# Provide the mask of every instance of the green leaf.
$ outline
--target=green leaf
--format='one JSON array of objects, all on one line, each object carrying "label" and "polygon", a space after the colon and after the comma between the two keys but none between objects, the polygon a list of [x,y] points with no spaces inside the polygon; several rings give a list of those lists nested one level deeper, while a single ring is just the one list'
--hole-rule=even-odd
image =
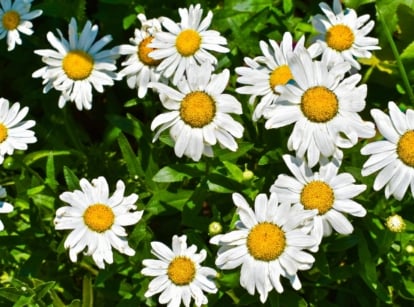
[{"label": "green leaf", "polygon": [[283,11],[287,14],[291,12],[293,8],[293,1],[291,0],[283,0]]},{"label": "green leaf", "polygon": [[55,170],[54,159],[52,154],[49,154],[46,164],[46,178],[45,183],[54,191],[55,191],[59,183],[58,182],[56,179]]},{"label": "green leaf", "polygon": [[242,182],[243,180],[243,172],[237,165],[227,161],[223,161],[223,164],[226,168],[232,177],[232,179],[237,180],[235,181]]},{"label": "green leaf", "polygon": [[194,191],[190,190],[179,190],[173,193],[166,190],[160,190],[155,194],[151,202],[154,201],[158,202],[162,202],[168,205],[169,206],[173,207],[180,211],[182,211],[183,208],[185,204],[190,198]]},{"label": "green leaf", "polygon": [[180,182],[185,179],[189,179],[193,177],[197,177],[203,174],[200,170],[195,167],[188,165],[173,165],[169,166],[166,166],[159,170],[153,177],[153,181],[158,182],[167,182],[165,183],[174,182]]},{"label": "green leaf", "polygon": [[413,42],[407,46],[400,55],[402,60],[414,60],[414,42]]},{"label": "green leaf", "polygon": [[22,295],[23,294],[21,290],[13,287],[8,287],[6,288],[0,288],[0,296],[5,298],[13,302],[17,302],[18,300]]},{"label": "green leaf", "polygon": [[69,190],[73,191],[74,190],[79,189],[79,179],[75,174],[69,167],[65,166],[63,168],[64,178],[67,186]]},{"label": "green leaf", "polygon": [[36,294],[36,298],[39,299],[43,298],[55,285],[57,283],[53,281],[48,281],[50,282],[45,282],[37,286],[33,289]]},{"label": "green leaf", "polygon": [[131,14],[123,18],[123,29],[126,30],[128,29],[135,23],[136,19],[136,14]]},{"label": "green leaf", "polygon": [[133,136],[137,139],[139,139],[142,137],[143,133],[141,126],[141,124],[138,119],[134,118],[131,114],[127,114],[127,118],[117,115],[112,115],[112,114],[107,116],[108,120],[115,126],[119,128],[124,132],[129,134]]},{"label": "green leaf", "polygon": [[138,162],[137,156],[134,153],[127,139],[124,134],[120,133],[117,140],[123,157],[126,163],[130,176],[134,177],[139,176],[144,176],[144,173],[141,167]]},{"label": "green leaf", "polygon": [[42,158],[47,158],[51,156],[58,156],[75,155],[80,158],[85,158],[84,154],[78,151],[74,150],[65,150],[55,151],[45,150],[42,150],[34,152],[28,154],[24,157],[23,161],[26,165],[30,165]]}]

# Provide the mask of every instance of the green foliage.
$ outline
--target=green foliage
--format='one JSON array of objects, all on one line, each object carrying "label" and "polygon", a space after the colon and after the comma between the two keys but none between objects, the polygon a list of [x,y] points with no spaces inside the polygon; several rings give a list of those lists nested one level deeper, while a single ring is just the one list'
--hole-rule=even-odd
[{"label": "green foliage", "polygon": [[[289,173],[281,157],[288,152],[286,145],[291,126],[271,131],[265,129],[263,120],[251,121],[252,107],[245,96],[236,93],[236,75],[233,69],[244,65],[243,58],[260,55],[259,41],[271,39],[280,41],[284,32],[290,31],[296,41],[305,34],[308,43],[315,32],[309,20],[320,11],[316,1],[268,0],[201,0],[204,10],[213,10],[212,28],[227,38],[230,52],[219,56],[219,69],[229,68],[232,76],[226,91],[243,103],[243,114],[236,119],[245,127],[245,133],[236,152],[214,146],[214,158],[204,157],[197,163],[185,158],[175,157],[172,139],[165,132],[156,143],[150,128],[152,119],[163,111],[158,95],[149,92],[144,99],[137,99],[135,90],[129,89],[123,79],[99,94],[94,92],[93,110],[80,112],[70,103],[62,110],[57,107],[58,96],[54,89],[44,95],[40,80],[32,79],[31,74],[43,65],[33,50],[49,48],[45,33],[59,28],[66,37],[68,21],[74,16],[82,27],[88,19],[99,25],[99,37],[110,33],[113,38],[112,46],[126,44],[139,24],[136,15],[144,12],[149,18],[165,16],[178,21],[178,7],[186,7],[193,1],[67,0],[41,0],[33,2],[33,9],[43,9],[43,15],[33,21],[35,33],[31,36],[22,35],[23,45],[8,53],[5,40],[0,40],[0,96],[30,107],[29,118],[36,120],[35,130],[38,142],[7,157],[1,167],[0,183],[8,192],[7,201],[13,204],[15,210],[0,217],[6,228],[0,233],[0,306],[157,306],[157,297],[145,298],[149,279],[140,273],[143,259],[152,258],[150,241],[160,241],[169,245],[174,234],[186,234],[190,242],[207,251],[206,265],[213,267],[217,248],[209,243],[208,225],[213,221],[221,224],[224,232],[233,229],[238,218],[230,195],[235,192],[242,193],[251,203],[258,193],[266,193],[279,174]],[[315,257],[315,263],[311,270],[298,273],[303,285],[301,290],[295,292],[283,277],[284,293],[271,292],[265,306],[408,306],[414,302],[414,217],[413,195],[408,195],[401,201],[385,199],[383,191],[373,191],[373,177],[361,177],[360,170],[366,158],[360,155],[362,143],[344,152],[347,158],[340,170],[350,172],[359,183],[367,185],[367,190],[356,199],[369,211],[366,217],[351,219],[355,230],[350,236],[333,235],[325,239]],[[127,228],[129,244],[137,252],[132,258],[114,251],[114,263],[99,271],[90,257],[79,255],[78,263],[72,263],[64,246],[68,231],[56,231],[53,222],[57,209],[65,205],[58,197],[62,192],[78,190],[80,178],[92,179],[102,175],[106,177],[112,189],[120,178],[126,183],[126,192],[139,194],[138,208],[145,211],[141,222]],[[363,81],[368,87],[367,108],[360,116],[371,121],[369,110],[373,108],[386,109],[388,100],[396,101],[401,108],[413,109],[412,85],[414,81],[414,0],[344,0],[344,4],[361,14],[369,14],[377,23],[370,35],[379,38],[381,49],[370,59],[361,60]],[[240,285],[240,269],[219,272],[217,277],[218,294],[209,296],[209,306],[257,306],[261,304],[258,295],[251,296]],[[393,233],[384,226],[387,217],[395,212],[404,217],[408,227],[403,233]],[[121,68],[122,56],[116,64]]]}]

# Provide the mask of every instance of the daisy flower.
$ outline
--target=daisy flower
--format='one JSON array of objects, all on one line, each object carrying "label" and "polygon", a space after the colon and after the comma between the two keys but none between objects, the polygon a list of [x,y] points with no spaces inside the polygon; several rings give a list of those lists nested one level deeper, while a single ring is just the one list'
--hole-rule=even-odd
[{"label": "daisy flower", "polygon": [[248,103],[253,104],[257,97],[261,97],[259,102],[255,108],[253,116],[253,120],[257,120],[262,116],[265,109],[273,105],[279,96],[279,94],[274,87],[287,84],[293,77],[289,67],[289,63],[288,58],[292,52],[304,47],[304,36],[298,41],[295,48],[293,48],[292,35],[286,31],[279,46],[274,40],[269,40],[270,46],[264,41],[260,41],[260,45],[263,55],[253,59],[246,57],[244,59],[246,66],[236,68],[235,70],[238,75],[237,82],[245,85],[236,89],[237,93],[251,95]]},{"label": "daisy flower", "polygon": [[293,54],[290,60],[290,68],[295,82],[275,87],[280,94],[277,103],[277,107],[266,114],[267,120],[265,124],[266,129],[283,127],[295,122],[293,130],[288,140],[288,150],[296,150],[296,156],[303,158],[306,153],[309,166],[313,167],[321,157],[328,157],[340,154],[339,148],[349,148],[355,145],[359,138],[369,138],[375,136],[375,128],[373,123],[362,120],[358,113],[365,108],[365,100],[367,93],[367,88],[365,84],[357,86],[361,78],[361,74],[354,74],[344,79],[344,75],[349,69],[349,63],[343,62],[330,68],[320,61],[312,61],[311,55],[304,47],[300,52]]},{"label": "daisy flower", "polygon": [[159,64],[158,69],[167,78],[173,76],[172,83],[177,84],[191,65],[196,64],[200,65],[206,61],[213,65],[217,64],[217,59],[207,51],[214,51],[222,53],[226,53],[230,50],[225,47],[227,40],[214,30],[207,30],[211,23],[213,15],[210,10],[206,17],[202,19],[203,10],[199,4],[194,5],[190,5],[189,9],[185,8],[178,9],[181,20],[179,24],[166,17],[162,18],[162,25],[168,32],[156,32],[154,41],[148,46],[156,49],[148,55],[156,60],[164,60]]},{"label": "daisy flower", "polygon": [[26,35],[32,35],[33,33],[32,27],[34,26],[30,20],[38,17],[42,14],[42,10],[38,10],[30,11],[31,7],[31,0],[17,0],[13,2],[9,0],[1,0],[0,3],[1,6],[0,11],[0,39],[3,39],[6,35],[7,37],[8,52],[14,49],[16,44],[21,45],[22,43],[19,32],[20,32]]},{"label": "daisy flower", "polygon": [[160,73],[155,70],[161,61],[154,59],[148,55],[155,49],[148,46],[153,40],[155,33],[161,31],[161,25],[158,19],[153,19],[147,20],[145,14],[140,14],[137,16],[142,25],[141,29],[135,29],[135,37],[130,39],[131,45],[121,45],[119,48],[119,54],[128,55],[127,59],[120,64],[126,67],[120,71],[119,74],[126,77],[129,88],[137,88],[137,93],[139,98],[143,98],[147,92],[149,82],[157,82],[160,77]]},{"label": "daisy flower", "polygon": [[212,280],[217,274],[215,270],[209,267],[201,266],[201,264],[206,258],[207,252],[201,249],[200,253],[196,253],[197,247],[194,245],[187,247],[186,236],[184,235],[180,237],[174,235],[172,239],[172,249],[160,242],[151,242],[151,253],[159,259],[149,259],[142,260],[144,267],[141,272],[143,275],[155,277],[149,284],[148,289],[145,294],[147,298],[160,293],[159,300],[159,304],[167,304],[168,307],[179,307],[182,301],[186,307],[190,307],[191,298],[193,298],[197,307],[208,304],[208,300],[203,292],[212,293],[217,293],[217,288],[215,284]]},{"label": "daisy flower", "polygon": [[227,69],[219,74],[211,74],[208,62],[201,66],[191,65],[186,76],[177,86],[178,91],[162,83],[155,83],[149,84],[160,93],[160,99],[163,105],[169,112],[158,115],[153,121],[151,125],[152,130],[159,128],[154,138],[154,142],[164,130],[170,129],[171,138],[175,141],[174,152],[179,157],[185,155],[196,161],[200,159],[202,154],[209,156],[213,156],[212,146],[217,143],[232,151],[236,151],[238,146],[234,138],[240,138],[243,134],[244,127],[232,118],[229,113],[242,114],[241,104],[231,95],[222,93],[229,80],[229,73]]},{"label": "daisy flower", "polygon": [[47,38],[50,43],[56,50],[50,49],[45,49],[37,50],[34,52],[42,57],[42,61],[47,65],[36,71],[31,75],[35,78],[42,77],[45,85],[43,92],[47,93],[52,87],[61,92],[58,104],[59,108],[63,108],[67,101],[75,102],[78,111],[84,108],[88,110],[92,108],[92,86],[97,91],[102,93],[105,85],[112,86],[115,80],[119,79],[118,75],[112,71],[116,70],[115,59],[118,55],[118,47],[115,47],[110,50],[102,50],[112,39],[110,35],[106,35],[94,43],[98,32],[98,25],[92,25],[90,21],[87,21],[79,36],[76,20],[72,18],[69,25],[69,41],[64,38],[60,30],[57,30],[60,38],[59,40],[52,32],[48,32]]},{"label": "daisy flower", "polygon": [[241,266],[240,285],[246,289],[253,296],[256,288],[263,304],[267,299],[268,294],[274,287],[279,294],[283,292],[280,276],[287,278],[295,290],[301,289],[301,283],[297,274],[298,270],[307,270],[311,268],[314,262],[314,257],[305,251],[317,243],[314,237],[304,232],[302,228],[303,223],[316,214],[316,210],[295,210],[290,204],[284,203],[279,204],[277,194],[271,194],[269,200],[265,194],[260,194],[255,198],[254,212],[241,194],[233,193],[233,201],[237,208],[239,219],[236,223],[237,229],[226,234],[214,236],[209,242],[220,245],[215,263],[221,269],[228,270]]},{"label": "daisy flower", "polygon": [[[309,210],[318,209],[318,214],[313,219],[313,226],[311,232],[314,237],[318,239],[318,245],[321,241],[323,236],[330,236],[333,230],[344,235],[352,233],[353,227],[344,214],[349,214],[353,216],[362,217],[366,215],[366,210],[358,203],[351,199],[363,192],[367,187],[362,184],[354,184],[355,180],[351,174],[347,173],[337,173],[342,161],[335,159],[322,161],[318,172],[314,172],[309,167],[304,160],[288,155],[284,155],[283,158],[287,166],[295,177],[280,174],[270,189],[270,193],[276,193],[282,203],[287,203],[297,205],[301,205],[304,209]],[[317,252],[317,246],[311,250]]]},{"label": "daisy flower", "polygon": [[375,121],[378,130],[385,139],[368,144],[361,149],[362,155],[371,155],[364,164],[361,172],[363,176],[367,176],[378,171],[373,187],[377,192],[385,186],[385,195],[387,200],[391,194],[399,201],[403,198],[410,185],[412,196],[414,193],[414,110],[408,109],[404,115],[393,101],[388,102],[389,116],[380,110],[376,109],[371,110],[371,114]]},{"label": "daisy flower", "polygon": [[58,209],[54,220],[55,228],[59,230],[73,229],[65,240],[64,247],[70,249],[69,254],[72,262],[77,262],[77,255],[87,247],[86,255],[91,255],[97,266],[102,269],[105,267],[104,262],[111,264],[113,260],[112,246],[120,252],[129,256],[135,255],[135,250],[130,248],[126,239],[127,234],[123,226],[134,225],[142,218],[143,211],[135,211],[137,207],[135,204],[138,198],[137,194],[133,193],[128,196],[124,196],[125,186],[123,182],[119,180],[116,185],[116,189],[111,197],[109,194],[109,189],[107,181],[104,177],[98,177],[90,182],[84,178],[79,181],[81,189],[73,192],[65,192],[60,195],[60,199],[70,205]]},{"label": "daisy flower", "polygon": [[308,49],[316,56],[322,53],[322,59],[330,66],[342,61],[346,61],[352,65],[356,69],[362,68],[356,59],[361,58],[370,58],[371,54],[370,50],[376,50],[380,49],[377,38],[369,37],[367,35],[374,27],[374,21],[370,19],[368,14],[358,17],[354,9],[347,9],[343,10],[339,0],[333,0],[333,11],[327,3],[321,2],[319,5],[325,16],[318,14],[312,18],[312,23],[314,27],[320,34],[315,38],[316,42]]},{"label": "daisy flower", "polygon": [[[9,213],[13,211],[13,205],[12,205],[9,203],[2,201],[0,201],[0,213]],[[1,185],[0,187],[0,198],[2,198],[6,197],[7,194],[5,188],[4,189]],[[4,225],[0,219],[0,231],[4,230]]]},{"label": "daisy flower", "polygon": [[0,164],[3,163],[5,155],[12,155],[15,150],[27,150],[27,144],[35,143],[37,140],[33,131],[28,129],[35,125],[35,120],[28,120],[22,121],[29,111],[29,107],[23,107],[21,110],[18,101],[10,106],[8,100],[0,97]]}]

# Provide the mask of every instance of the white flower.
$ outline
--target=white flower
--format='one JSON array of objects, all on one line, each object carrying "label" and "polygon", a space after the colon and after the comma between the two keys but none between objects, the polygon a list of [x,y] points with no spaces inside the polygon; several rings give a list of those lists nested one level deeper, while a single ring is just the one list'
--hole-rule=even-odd
[{"label": "white flower", "polygon": [[233,151],[237,150],[238,146],[234,138],[242,137],[244,127],[232,118],[228,113],[242,114],[241,104],[232,96],[228,94],[222,94],[229,80],[229,73],[227,69],[219,74],[211,74],[208,62],[199,67],[195,65],[190,66],[187,75],[177,86],[178,91],[162,83],[149,84],[160,93],[160,98],[163,105],[169,112],[158,115],[153,121],[151,125],[152,130],[159,128],[154,138],[154,142],[164,130],[170,129],[170,135],[175,142],[174,151],[179,158],[185,155],[196,161],[200,159],[202,154],[209,156],[213,156],[212,146],[217,143]]},{"label": "white flower", "polygon": [[364,164],[361,172],[364,177],[378,171],[373,187],[377,192],[385,186],[385,195],[387,200],[391,194],[399,201],[403,198],[409,186],[411,186],[411,194],[414,195],[414,110],[408,109],[405,114],[398,108],[394,102],[388,102],[389,116],[380,110],[376,109],[371,110],[371,114],[375,121],[378,130],[385,139],[368,144],[361,149],[362,155],[372,155]]},{"label": "white flower", "polygon": [[143,98],[147,92],[149,82],[157,82],[160,78],[160,73],[155,70],[161,61],[160,60],[156,60],[149,56],[149,53],[156,49],[147,46],[153,41],[155,33],[161,31],[161,25],[158,19],[153,19],[147,20],[144,14],[140,14],[136,17],[141,21],[141,29],[135,29],[135,37],[130,39],[131,45],[121,45],[119,49],[119,54],[128,55],[127,59],[120,64],[126,67],[121,70],[119,74],[126,77],[129,88],[137,88],[137,93],[139,98]]},{"label": "white flower", "polygon": [[217,59],[207,51],[213,51],[225,53],[230,50],[222,45],[227,45],[227,40],[214,30],[207,30],[211,23],[213,15],[210,10],[206,17],[201,21],[203,10],[199,4],[194,5],[190,5],[189,9],[183,8],[179,9],[179,14],[181,18],[180,23],[176,23],[167,17],[163,17],[162,22],[163,27],[169,32],[159,32],[155,33],[155,40],[148,46],[157,49],[149,54],[153,59],[163,60],[157,69],[162,72],[165,77],[169,78],[173,75],[172,84],[177,84],[191,65],[196,64],[200,65],[206,61],[213,65],[217,64]]},{"label": "white flower", "polygon": [[322,61],[312,61],[311,54],[303,47],[300,52],[293,54],[290,60],[290,67],[295,82],[276,87],[280,95],[276,103],[277,107],[265,114],[267,119],[265,125],[266,129],[283,127],[295,122],[293,130],[288,140],[288,149],[296,151],[296,156],[303,158],[306,153],[309,166],[313,167],[319,160],[321,156],[325,157],[336,156],[340,153],[339,148],[349,148],[355,145],[359,138],[368,138],[375,135],[375,129],[373,123],[363,121],[357,112],[362,111],[365,107],[365,99],[368,87],[364,84],[356,87],[361,78],[361,74],[354,74],[344,79],[344,75],[349,69],[349,63],[343,62],[329,69]]},{"label": "white flower", "polygon": [[75,102],[77,109],[81,110],[84,108],[88,110],[92,108],[92,86],[97,91],[102,93],[105,85],[112,86],[115,80],[119,79],[118,75],[112,71],[116,70],[115,58],[119,56],[117,46],[109,50],[102,50],[102,48],[112,40],[111,35],[106,35],[94,43],[98,33],[98,25],[93,25],[88,20],[79,35],[76,20],[72,18],[69,25],[69,41],[64,38],[60,30],[57,30],[60,38],[59,40],[52,32],[48,32],[47,38],[50,43],[56,50],[48,49],[37,50],[34,52],[42,57],[42,61],[47,65],[36,71],[31,75],[35,78],[42,77],[45,85],[43,92],[47,93],[52,87],[61,92],[58,104],[59,108],[63,108],[67,101]]},{"label": "white flower", "polygon": [[253,296],[256,288],[260,295],[260,299],[263,304],[266,300],[269,292],[274,288],[280,293],[284,292],[279,276],[287,278],[295,290],[301,289],[301,283],[297,274],[297,270],[309,270],[312,266],[315,258],[303,249],[309,249],[317,243],[315,238],[305,232],[302,228],[303,224],[316,214],[316,210],[298,210],[287,203],[278,203],[277,195],[273,193],[268,200],[266,194],[259,194],[255,200],[254,212],[241,194],[233,193],[233,201],[237,207],[239,219],[236,223],[237,229],[226,234],[213,237],[209,242],[220,245],[215,263],[221,269],[229,270],[241,266],[240,285],[246,289]]},{"label": "white flower", "polygon": [[289,56],[296,50],[304,47],[304,36],[298,41],[295,48],[293,48],[292,36],[289,32],[286,32],[279,46],[274,40],[269,40],[270,46],[264,41],[260,41],[260,47],[264,56],[259,56],[253,59],[246,57],[244,59],[246,66],[236,68],[235,71],[239,76],[237,82],[246,85],[236,89],[237,93],[251,95],[248,103],[253,104],[257,96],[261,97],[259,102],[255,108],[253,116],[253,120],[257,120],[262,116],[264,111],[269,107],[273,106],[279,95],[275,88],[280,85],[286,85],[293,77],[289,67]]},{"label": "white flower", "polygon": [[319,5],[326,17],[319,14],[313,17],[312,24],[320,34],[315,38],[316,42],[308,49],[316,56],[322,53],[322,59],[327,65],[332,66],[342,61],[346,61],[352,65],[356,70],[362,68],[355,58],[371,58],[370,50],[375,50],[380,49],[377,38],[369,37],[365,36],[374,28],[374,20],[367,21],[371,18],[368,14],[358,17],[354,9],[344,9],[343,11],[339,0],[333,0],[333,11],[327,3],[322,2]]},{"label": "white flower", "polygon": [[22,121],[29,111],[29,107],[23,107],[21,110],[18,101],[10,106],[8,100],[0,97],[0,164],[3,163],[5,155],[12,155],[15,150],[27,150],[27,144],[35,143],[37,140],[33,131],[28,129],[35,125],[35,120],[30,120]]},{"label": "white flower", "polygon": [[[2,201],[0,201],[0,213],[9,213],[13,211],[13,205],[10,204],[10,203]],[[1,186],[0,187],[0,198],[2,198],[6,197],[7,194],[5,189]],[[0,219],[0,231],[4,230],[4,225]]]},{"label": "white flower", "polygon": [[172,249],[160,242],[151,242],[151,253],[160,260],[148,259],[143,260],[144,267],[141,272],[143,275],[155,277],[149,284],[145,297],[150,297],[161,292],[159,299],[159,304],[167,304],[168,307],[179,307],[182,301],[186,307],[190,307],[191,298],[193,298],[197,307],[208,304],[208,300],[203,292],[212,293],[217,293],[217,288],[215,284],[212,280],[217,274],[215,270],[209,267],[200,266],[206,258],[207,253],[204,249],[197,253],[197,247],[194,245],[187,247],[186,236],[184,235],[180,237],[174,235],[172,239]]},{"label": "white flower", "polygon": [[113,260],[112,247],[124,254],[132,257],[136,251],[129,247],[127,239],[127,234],[123,226],[134,225],[142,218],[143,211],[135,211],[137,207],[135,204],[138,198],[137,194],[133,193],[128,196],[124,196],[125,186],[123,182],[119,180],[116,185],[116,189],[112,196],[109,196],[109,189],[107,181],[104,177],[98,177],[90,182],[84,178],[79,181],[81,189],[73,192],[65,192],[60,195],[60,199],[70,205],[59,208],[56,212],[55,227],[58,230],[73,229],[66,239],[64,244],[65,248],[70,249],[69,254],[72,262],[77,262],[77,255],[87,247],[86,255],[91,255],[96,264],[100,268],[104,268],[104,262],[111,264]]},{"label": "white flower", "polygon": [[29,21],[38,17],[42,14],[42,10],[38,10],[30,11],[31,7],[31,0],[15,0],[13,3],[9,0],[1,0],[0,3],[1,6],[0,11],[0,39],[3,39],[6,35],[7,37],[8,52],[14,49],[16,44],[21,45],[22,43],[19,32],[20,32],[26,35],[33,35],[33,29],[32,31],[33,24]]},{"label": "white flower", "polygon": [[[294,177],[288,176],[283,174],[279,175],[269,191],[276,193],[282,203],[287,203],[296,205],[300,205],[305,209],[309,210],[318,209],[318,214],[313,219],[313,226],[311,232],[318,240],[318,245],[321,241],[323,236],[328,236],[332,233],[332,229],[341,234],[349,234],[353,232],[353,227],[343,213],[349,214],[353,216],[362,217],[366,215],[366,210],[358,203],[351,199],[363,192],[366,188],[364,184],[354,185],[355,180],[351,174],[347,173],[337,173],[342,161],[334,159],[331,161],[320,161],[322,162],[318,172],[313,172],[311,168],[301,159],[284,154],[283,159]],[[316,251],[317,247],[311,250]]]}]

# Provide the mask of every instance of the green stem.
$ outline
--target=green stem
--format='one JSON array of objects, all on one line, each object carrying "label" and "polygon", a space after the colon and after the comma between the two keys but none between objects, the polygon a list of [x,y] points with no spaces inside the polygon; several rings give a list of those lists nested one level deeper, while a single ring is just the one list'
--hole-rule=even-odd
[{"label": "green stem", "polygon": [[409,97],[410,102],[414,104],[414,95],[406,72],[399,53],[390,31],[387,26],[379,9],[377,8],[379,19],[384,29],[385,34],[397,63],[398,68],[400,72],[403,83]]}]

